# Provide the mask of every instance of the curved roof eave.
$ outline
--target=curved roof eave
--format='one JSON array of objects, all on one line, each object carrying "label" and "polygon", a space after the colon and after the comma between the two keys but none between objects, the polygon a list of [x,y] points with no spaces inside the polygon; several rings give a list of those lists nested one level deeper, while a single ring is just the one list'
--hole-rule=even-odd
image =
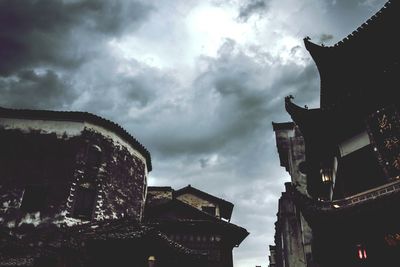
[{"label": "curved roof eave", "polygon": [[[338,42],[331,46],[327,46],[315,44],[316,43],[311,42],[309,37],[304,38],[304,42],[307,49],[313,56],[313,52],[318,50],[325,51],[334,50],[337,48],[346,46],[348,43],[358,39],[359,36],[367,34],[371,29],[373,25],[380,23],[385,23],[384,19],[388,13],[398,6],[399,2],[397,1],[390,0],[385,3],[385,5],[355,30]],[[398,14],[393,13],[394,16]],[[392,24],[387,26],[393,26]]]}]

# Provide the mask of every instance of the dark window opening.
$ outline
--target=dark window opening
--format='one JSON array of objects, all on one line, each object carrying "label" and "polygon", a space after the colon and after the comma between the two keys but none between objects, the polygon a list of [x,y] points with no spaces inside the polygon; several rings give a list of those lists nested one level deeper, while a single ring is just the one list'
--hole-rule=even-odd
[{"label": "dark window opening", "polygon": [[95,182],[98,175],[99,171],[97,167],[88,167],[87,169],[86,167],[84,178],[86,182],[93,183]]},{"label": "dark window opening", "polygon": [[78,187],[76,191],[74,206],[73,213],[73,217],[77,218],[90,220],[92,218],[92,214],[95,204],[95,200],[96,194],[94,189],[90,188]]},{"label": "dark window opening", "polygon": [[203,206],[202,208],[202,212],[203,211],[211,215],[216,216],[216,209],[215,207],[207,206]]},{"label": "dark window opening", "polygon": [[88,182],[95,182],[97,175],[98,177],[99,168],[101,164],[102,160],[102,152],[100,147],[96,145],[92,145],[88,147],[85,171],[85,180]]},{"label": "dark window opening", "polygon": [[23,194],[23,198],[21,204],[21,209],[25,211],[30,212],[40,211],[44,208],[46,204],[47,192],[47,188],[44,186],[40,186],[34,185],[36,186],[27,186]]},{"label": "dark window opening", "polygon": [[102,155],[102,151],[100,147],[96,145],[92,145],[88,147],[87,156],[87,165],[91,167],[99,167],[101,163]]},{"label": "dark window opening", "polygon": [[368,145],[352,153],[347,155],[339,160],[335,186],[334,199],[342,198],[376,187],[385,183],[386,181],[385,175],[374,153],[372,146]]}]

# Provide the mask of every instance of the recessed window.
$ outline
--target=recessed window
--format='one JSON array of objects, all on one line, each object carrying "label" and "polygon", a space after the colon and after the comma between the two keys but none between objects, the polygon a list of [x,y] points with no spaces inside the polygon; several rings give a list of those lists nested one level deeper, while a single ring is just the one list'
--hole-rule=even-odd
[{"label": "recessed window", "polygon": [[21,209],[28,212],[32,212],[41,211],[46,205],[47,192],[48,192],[46,186],[40,186],[34,185],[36,186],[27,186],[23,194],[23,198],[21,204]]},{"label": "recessed window", "polygon": [[203,211],[211,215],[216,216],[216,208],[211,206],[203,206],[202,208],[202,212]]},{"label": "recessed window", "polygon": [[97,176],[98,176],[99,168],[101,164],[102,160],[102,151],[100,147],[96,145],[92,145],[88,147],[87,154],[86,164],[85,173],[85,179],[90,182],[94,182],[95,181]]},{"label": "recessed window", "polygon": [[92,214],[95,204],[95,200],[96,194],[94,189],[92,188],[87,188],[79,186],[76,191],[74,206],[73,213],[73,217],[78,218],[89,220],[92,218]]},{"label": "recessed window", "polygon": [[88,147],[87,156],[87,163],[88,165],[93,167],[97,167],[101,164],[102,156],[102,151],[100,147],[96,145],[92,145]]},{"label": "recessed window", "polygon": [[85,181],[90,182],[88,183],[93,183],[95,182],[98,175],[98,171],[99,172],[97,167],[88,167],[87,169],[86,167],[85,174]]}]

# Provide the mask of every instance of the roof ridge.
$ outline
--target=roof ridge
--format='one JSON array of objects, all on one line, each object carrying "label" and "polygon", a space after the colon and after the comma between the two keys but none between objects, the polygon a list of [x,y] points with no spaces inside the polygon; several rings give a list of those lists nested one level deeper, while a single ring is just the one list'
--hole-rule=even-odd
[{"label": "roof ridge", "polygon": [[388,0],[384,5],[381,9],[380,9],[366,21],[355,30],[353,31],[341,40],[332,46],[326,46],[329,47],[339,47],[343,45],[353,38],[360,34],[368,29],[368,25],[375,23],[378,19],[382,17],[385,12],[392,4],[392,0]]},{"label": "roof ridge", "polygon": [[212,219],[214,221],[223,221],[223,220],[219,218],[201,210],[185,202],[175,198],[173,198],[173,199],[166,202],[158,205],[152,208],[153,209],[158,210],[156,209],[164,210],[164,206],[172,205],[175,203],[176,203],[183,206],[184,207],[189,208],[198,213],[207,217],[208,218]]},{"label": "roof ridge", "polygon": [[174,190],[174,196],[175,196],[177,192],[182,191],[189,189],[192,189],[200,192],[201,193],[202,193],[211,197],[222,201],[228,203],[232,205],[235,205],[229,201],[226,200],[211,194],[197,188],[192,186],[189,183],[189,185],[184,187],[177,190]]}]

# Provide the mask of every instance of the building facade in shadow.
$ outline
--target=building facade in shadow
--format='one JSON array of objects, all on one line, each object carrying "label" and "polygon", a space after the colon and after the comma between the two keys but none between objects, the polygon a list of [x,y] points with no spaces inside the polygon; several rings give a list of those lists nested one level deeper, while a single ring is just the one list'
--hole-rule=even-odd
[{"label": "building facade in shadow", "polygon": [[[400,73],[399,64],[400,56],[399,49],[400,41],[393,32],[394,26],[399,24],[400,5],[398,1],[388,1],[384,7],[351,34],[333,46],[326,46],[315,44],[308,38],[304,40],[306,48],[310,53],[318,68],[321,81],[321,97],[320,108],[312,109],[303,108],[295,104],[291,96],[286,98],[285,107],[304,140],[304,163],[298,167],[304,170],[306,192],[301,183],[297,184],[292,182],[287,190],[296,207],[312,230],[311,252],[312,266],[328,267],[333,266],[397,266],[400,259],[400,236],[399,221],[395,210],[400,198],[400,126],[398,89]],[[277,256],[275,266],[310,266],[308,265],[291,265],[284,262]],[[275,246],[274,255],[285,254],[288,248]],[[277,143],[280,156],[286,157],[285,150],[279,148],[282,144],[277,133]],[[296,163],[289,155],[289,162]]]}]

